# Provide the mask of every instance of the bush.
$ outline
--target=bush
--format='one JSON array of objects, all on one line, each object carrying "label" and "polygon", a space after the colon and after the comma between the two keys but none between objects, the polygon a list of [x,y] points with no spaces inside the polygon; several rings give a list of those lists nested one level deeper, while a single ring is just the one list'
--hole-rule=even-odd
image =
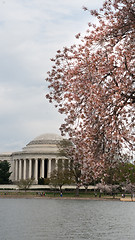
[{"label": "bush", "polygon": [[41,185],[49,185],[50,181],[48,178],[42,178],[42,177],[38,179],[38,184]]}]

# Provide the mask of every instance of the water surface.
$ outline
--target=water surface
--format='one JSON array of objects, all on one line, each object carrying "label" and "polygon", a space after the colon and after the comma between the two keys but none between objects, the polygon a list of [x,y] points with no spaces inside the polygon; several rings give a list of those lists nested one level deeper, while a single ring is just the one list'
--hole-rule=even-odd
[{"label": "water surface", "polygon": [[83,200],[55,199],[0,199],[0,239],[3,240],[65,240],[73,239],[74,240],[88,240],[86,239],[95,240],[131,240],[135,239],[135,202],[104,201]]}]

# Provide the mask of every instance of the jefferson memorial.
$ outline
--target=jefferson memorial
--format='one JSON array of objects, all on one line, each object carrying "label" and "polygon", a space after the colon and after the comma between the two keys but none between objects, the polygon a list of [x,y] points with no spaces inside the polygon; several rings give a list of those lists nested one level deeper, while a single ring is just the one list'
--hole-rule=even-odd
[{"label": "jefferson memorial", "polygon": [[6,153],[0,154],[0,161],[2,161],[7,160],[11,165],[10,171],[12,172],[10,179],[14,182],[13,183],[18,181],[22,179],[34,179],[35,184],[38,184],[38,179],[41,178],[49,178],[51,174],[51,172],[58,167],[58,163],[62,163],[64,165],[62,166],[69,164],[67,159],[59,157],[59,151],[57,145],[63,138],[61,136],[54,134],[44,134],[37,137],[28,143],[21,151],[10,153]]}]

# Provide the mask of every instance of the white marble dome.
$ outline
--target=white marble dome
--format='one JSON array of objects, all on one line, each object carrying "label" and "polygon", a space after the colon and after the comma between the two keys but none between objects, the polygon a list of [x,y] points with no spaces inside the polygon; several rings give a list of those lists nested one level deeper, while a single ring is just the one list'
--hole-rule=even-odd
[{"label": "white marble dome", "polygon": [[57,152],[57,146],[58,142],[62,140],[63,139],[60,135],[56,134],[51,134],[53,133],[49,134],[50,133],[46,134],[43,134],[39,136],[38,136],[31,141],[26,145],[27,146],[23,148],[23,152],[34,152],[32,151],[37,152],[46,152],[50,151],[55,152],[53,151]]},{"label": "white marble dome", "polygon": [[62,137],[60,135],[56,134],[51,134],[47,133],[49,134],[43,134],[33,139],[35,140],[32,141],[55,141],[53,140],[58,141],[62,140]]}]

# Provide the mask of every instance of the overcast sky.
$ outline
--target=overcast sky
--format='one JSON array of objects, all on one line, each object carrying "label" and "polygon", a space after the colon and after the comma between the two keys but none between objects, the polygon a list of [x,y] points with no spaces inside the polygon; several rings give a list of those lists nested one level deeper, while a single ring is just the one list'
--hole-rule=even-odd
[{"label": "overcast sky", "polygon": [[45,97],[48,90],[45,80],[47,71],[51,69],[51,65],[50,58],[54,57],[58,49],[61,49],[65,46],[69,46],[76,42],[75,35],[80,32],[83,33],[88,28],[87,23],[92,19],[88,12],[83,11],[81,7],[85,6],[91,9],[96,9],[102,6],[103,0],[0,0],[0,152],[9,152],[21,150],[27,143],[39,135],[46,133],[55,133],[60,134],[59,127],[63,121],[63,117],[57,111],[52,104],[48,103]]}]

